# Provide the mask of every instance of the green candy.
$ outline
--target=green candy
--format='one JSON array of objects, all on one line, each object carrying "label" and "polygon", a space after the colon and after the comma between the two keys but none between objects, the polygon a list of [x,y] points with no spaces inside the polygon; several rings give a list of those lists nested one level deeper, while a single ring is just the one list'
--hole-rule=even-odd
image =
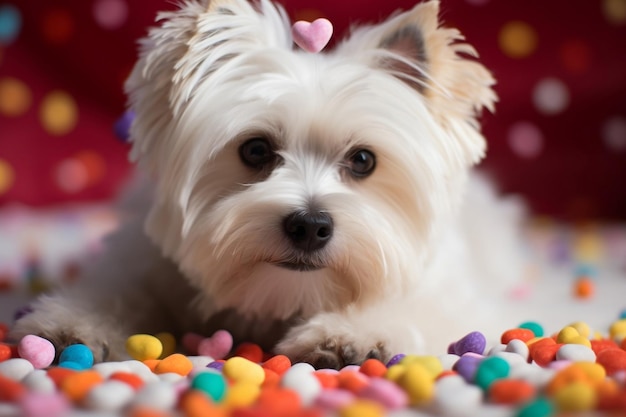
[{"label": "green candy", "polygon": [[476,372],[474,383],[486,391],[495,380],[507,377],[510,371],[510,366],[507,361],[499,357],[490,357],[481,361]]},{"label": "green candy", "polygon": [[537,337],[543,337],[544,335],[544,330],[542,326],[539,323],[531,321],[528,321],[523,323],[518,326],[520,328],[527,329],[533,332],[536,338]]},{"label": "green candy", "polygon": [[519,409],[515,417],[548,417],[554,415],[554,407],[551,402],[544,398],[539,398],[523,406]]},{"label": "green candy", "polygon": [[221,374],[213,372],[203,372],[196,375],[192,381],[191,388],[202,391],[211,397],[214,401],[218,402],[222,400],[226,394],[227,386],[225,379]]}]

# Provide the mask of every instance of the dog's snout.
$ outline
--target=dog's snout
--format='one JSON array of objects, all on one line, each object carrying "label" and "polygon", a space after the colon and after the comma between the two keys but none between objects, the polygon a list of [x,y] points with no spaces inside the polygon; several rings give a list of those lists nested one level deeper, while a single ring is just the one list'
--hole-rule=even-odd
[{"label": "dog's snout", "polygon": [[331,239],[333,232],[333,221],[330,215],[322,212],[307,213],[303,212],[294,212],[287,216],[284,221],[284,231],[287,236],[295,247],[305,251],[314,251],[323,248]]}]

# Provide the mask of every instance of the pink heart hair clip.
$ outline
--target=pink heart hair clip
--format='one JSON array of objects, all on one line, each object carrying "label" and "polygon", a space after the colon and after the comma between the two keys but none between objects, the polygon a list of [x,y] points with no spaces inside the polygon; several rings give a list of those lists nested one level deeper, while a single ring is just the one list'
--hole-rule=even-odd
[{"label": "pink heart hair clip", "polygon": [[333,32],[333,27],[331,22],[324,18],[318,18],[312,22],[302,21],[295,22],[292,27],[292,36],[296,44],[305,51],[313,53],[317,53],[324,49],[324,48],[329,42]]}]

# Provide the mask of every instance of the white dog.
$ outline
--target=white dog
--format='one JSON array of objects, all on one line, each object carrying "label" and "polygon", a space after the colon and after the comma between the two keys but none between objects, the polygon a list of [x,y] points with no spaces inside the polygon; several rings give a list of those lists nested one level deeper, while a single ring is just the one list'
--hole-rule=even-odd
[{"label": "white dog", "polygon": [[137,115],[131,129],[132,156],[147,179],[129,193],[125,207],[131,213],[118,232],[108,240],[108,249],[79,285],[38,299],[33,312],[15,323],[14,338],[33,333],[47,337],[59,347],[79,341],[91,346],[97,361],[123,358],[126,337],[138,333],[197,331],[207,335],[220,328],[229,329],[237,341],[251,341],[296,360],[336,368],[374,357],[386,360],[393,354],[443,349],[448,342],[479,325],[500,296],[487,297],[505,287],[521,269],[515,239],[517,211],[498,201],[486,183],[470,175],[471,167],[484,157],[486,145],[477,120],[483,108],[492,109],[496,98],[492,75],[475,60],[476,53],[457,30],[439,26],[439,1],[427,1],[378,25],[357,28],[332,51],[316,54],[294,48],[288,19],[282,8],[264,0],[187,0],[177,11],[160,14],[160,23],[141,43],[140,58],[127,84],[131,108]]}]

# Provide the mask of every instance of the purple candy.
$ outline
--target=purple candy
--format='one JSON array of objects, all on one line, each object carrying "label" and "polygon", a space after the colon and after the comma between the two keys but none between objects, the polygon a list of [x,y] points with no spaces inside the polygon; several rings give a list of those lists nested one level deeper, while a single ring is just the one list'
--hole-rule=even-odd
[{"label": "purple candy", "polygon": [[483,354],[486,347],[486,338],[482,333],[478,332],[471,332],[461,339],[455,343],[454,348],[454,353],[460,356],[464,355],[466,353],[471,352],[481,354]]},{"label": "purple candy", "polygon": [[470,383],[473,382],[475,375],[479,365],[483,358],[471,355],[462,356],[454,365],[452,369],[464,378],[466,382]]},{"label": "purple candy", "polygon": [[123,142],[127,142],[129,138],[129,133],[130,127],[135,117],[135,113],[129,110],[124,113],[114,124],[114,132],[117,137]]},{"label": "purple candy", "polygon": [[399,363],[406,355],[404,354],[398,354],[394,356],[387,362],[386,366],[388,368]]},{"label": "purple candy", "polygon": [[224,366],[224,362],[215,361],[210,363],[205,367],[212,369],[220,370],[221,372]]}]

